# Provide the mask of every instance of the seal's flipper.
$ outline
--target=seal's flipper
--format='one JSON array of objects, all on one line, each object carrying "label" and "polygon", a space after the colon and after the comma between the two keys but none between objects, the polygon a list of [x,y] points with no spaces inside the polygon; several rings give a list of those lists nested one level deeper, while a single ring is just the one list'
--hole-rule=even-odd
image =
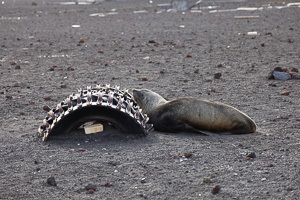
[{"label": "seal's flipper", "polygon": [[231,133],[227,132],[214,132],[202,130],[199,130],[199,132],[205,135],[210,136],[215,136],[213,137],[217,136],[226,135],[231,135]]}]

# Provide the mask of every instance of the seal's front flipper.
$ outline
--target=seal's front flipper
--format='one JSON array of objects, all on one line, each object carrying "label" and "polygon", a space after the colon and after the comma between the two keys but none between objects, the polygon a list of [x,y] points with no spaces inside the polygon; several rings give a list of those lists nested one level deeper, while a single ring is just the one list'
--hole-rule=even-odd
[{"label": "seal's front flipper", "polygon": [[192,133],[203,134],[201,135],[210,136],[212,135],[208,134],[207,134],[203,131],[195,128],[187,124],[184,124],[185,131]]},{"label": "seal's front flipper", "polygon": [[228,135],[232,135],[232,133],[226,132],[213,132],[201,130],[198,131],[205,135],[210,136],[215,136]]}]

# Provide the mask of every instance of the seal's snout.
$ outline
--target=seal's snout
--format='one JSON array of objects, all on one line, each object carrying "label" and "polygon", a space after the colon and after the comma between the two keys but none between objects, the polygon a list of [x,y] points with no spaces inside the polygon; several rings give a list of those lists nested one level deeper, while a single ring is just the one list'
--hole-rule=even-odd
[{"label": "seal's snout", "polygon": [[133,97],[137,102],[137,99],[140,99],[142,94],[140,90],[135,89],[131,90],[133,91]]},{"label": "seal's snout", "polygon": [[142,90],[137,89],[133,89],[132,91],[133,95],[133,98],[137,103],[140,107],[144,107],[145,96],[145,92],[142,88]]},{"label": "seal's snout", "polygon": [[137,89],[133,89],[132,91],[133,93],[133,97],[136,102],[137,100],[139,95],[139,91]]}]

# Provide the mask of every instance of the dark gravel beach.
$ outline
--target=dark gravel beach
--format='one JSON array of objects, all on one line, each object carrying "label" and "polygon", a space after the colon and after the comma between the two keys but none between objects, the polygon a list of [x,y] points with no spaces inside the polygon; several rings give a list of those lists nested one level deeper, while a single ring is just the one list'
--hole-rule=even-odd
[{"label": "dark gravel beach", "polygon": [[[276,66],[293,71],[300,70],[300,1],[234,1],[228,2],[220,0],[212,1],[205,0],[191,10],[174,12],[162,4],[169,1],[124,0],[84,1],[64,3],[60,0],[2,0],[0,4],[0,111],[0,199],[242,199],[298,199],[300,195],[300,79],[280,80],[268,80],[268,76]],[[169,100],[181,97],[194,97],[213,100],[234,106],[248,115],[256,122],[258,129],[256,133],[241,135],[225,135],[217,134],[210,136],[188,133],[175,134],[153,131],[143,138],[133,138],[120,134],[109,128],[102,133],[87,135],[81,130],[65,135],[51,137],[44,143],[37,131],[47,113],[42,109],[45,104],[54,109],[57,104],[79,89],[97,84],[119,85],[122,89],[145,88],[153,90]]]}]

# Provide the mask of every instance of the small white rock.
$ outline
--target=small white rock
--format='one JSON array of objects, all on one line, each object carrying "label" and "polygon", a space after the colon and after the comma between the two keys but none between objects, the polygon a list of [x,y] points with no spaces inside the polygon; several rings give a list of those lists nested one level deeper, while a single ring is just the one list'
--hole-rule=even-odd
[{"label": "small white rock", "polygon": [[103,132],[103,125],[101,124],[91,124],[93,125],[88,125],[84,127],[85,133],[86,134],[90,134],[99,132]]},{"label": "small white rock", "polygon": [[246,34],[250,36],[254,36],[258,35],[258,32],[254,31],[250,32],[249,32]]}]

